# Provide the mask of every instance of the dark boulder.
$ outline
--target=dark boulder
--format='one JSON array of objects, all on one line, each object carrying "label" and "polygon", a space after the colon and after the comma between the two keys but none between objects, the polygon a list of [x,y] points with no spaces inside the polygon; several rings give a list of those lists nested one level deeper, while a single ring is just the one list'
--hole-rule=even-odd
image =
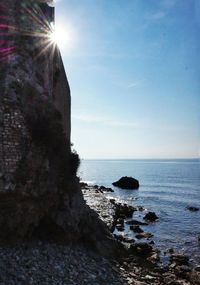
[{"label": "dark boulder", "polygon": [[149,221],[149,222],[153,222],[157,220],[158,218],[158,216],[154,213],[156,212],[148,212],[143,219]]},{"label": "dark boulder", "polygon": [[153,247],[147,243],[135,243],[130,246],[130,252],[135,254],[141,257],[149,256],[152,255],[153,251]]},{"label": "dark boulder", "polygon": [[117,224],[116,227],[117,230],[121,232],[124,231],[124,226],[121,224]]},{"label": "dark boulder", "polygon": [[158,253],[156,252],[154,253],[149,257],[146,259],[153,264],[155,264],[159,262],[160,261],[160,257]]},{"label": "dark boulder", "polygon": [[126,176],[121,178],[117,181],[112,183],[114,186],[124,189],[138,189],[139,187],[139,181],[131,177],[128,177]]},{"label": "dark boulder", "polygon": [[100,186],[99,189],[101,190],[105,190],[107,188],[104,186]]},{"label": "dark boulder", "polygon": [[200,210],[198,209],[200,208],[192,206],[188,206],[187,209],[188,210],[192,212],[196,212]]},{"label": "dark boulder", "polygon": [[138,211],[143,212],[145,210],[143,206],[138,206]]},{"label": "dark boulder", "polygon": [[136,237],[138,239],[148,238],[146,239],[153,237],[153,234],[151,233],[145,232],[144,232],[137,234]]},{"label": "dark boulder", "polygon": [[102,190],[104,192],[114,192],[114,190],[113,189],[108,187],[109,188],[102,186],[101,187],[100,185],[99,190]]},{"label": "dark boulder", "polygon": [[114,237],[118,240],[122,242],[124,242],[130,244],[134,243],[136,241],[134,239],[129,237],[125,237],[124,235],[119,235],[121,234],[118,235],[114,234]]},{"label": "dark boulder", "polygon": [[170,259],[171,263],[173,263],[177,265],[188,265],[189,263],[189,257],[182,254],[175,254],[171,255]]},{"label": "dark boulder", "polygon": [[88,184],[84,182],[80,182],[80,187],[83,188],[88,187]]},{"label": "dark boulder", "polygon": [[116,206],[116,210],[115,208],[116,213],[115,213],[116,217],[120,217],[125,216],[123,217],[131,218],[134,212],[135,210],[136,212],[136,208],[135,208],[132,206],[125,204],[118,203],[114,205]]},{"label": "dark boulder", "polygon": [[134,231],[136,233],[143,233],[144,231],[137,225],[130,225],[130,230]]}]

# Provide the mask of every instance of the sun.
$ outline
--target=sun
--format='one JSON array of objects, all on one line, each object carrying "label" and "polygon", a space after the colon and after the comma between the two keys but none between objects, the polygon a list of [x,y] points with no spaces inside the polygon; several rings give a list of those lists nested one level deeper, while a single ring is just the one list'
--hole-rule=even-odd
[{"label": "sun", "polygon": [[72,35],[70,31],[59,26],[56,26],[52,31],[49,37],[50,37],[50,41],[54,44],[58,45],[59,48],[63,48],[71,46],[72,42]]}]

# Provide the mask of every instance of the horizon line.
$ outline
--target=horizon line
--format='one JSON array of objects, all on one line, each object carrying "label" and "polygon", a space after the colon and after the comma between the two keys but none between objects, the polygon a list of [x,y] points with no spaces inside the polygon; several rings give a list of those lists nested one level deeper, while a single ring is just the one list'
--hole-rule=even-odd
[{"label": "horizon line", "polygon": [[82,160],[192,160],[197,159],[195,160],[200,160],[200,157],[184,157],[186,158],[182,157],[184,158],[79,158]]}]

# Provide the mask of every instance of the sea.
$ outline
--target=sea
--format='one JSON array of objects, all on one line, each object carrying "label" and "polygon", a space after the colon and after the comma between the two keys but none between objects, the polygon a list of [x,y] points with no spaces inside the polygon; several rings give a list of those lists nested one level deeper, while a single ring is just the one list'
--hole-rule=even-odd
[{"label": "sea", "polygon": [[[167,261],[169,257],[167,250],[172,249],[177,252],[189,255],[191,263],[200,264],[200,243],[197,238],[200,237],[200,211],[192,212],[187,209],[188,206],[200,207],[200,159],[190,159],[146,160],[143,159],[139,160],[82,160],[79,172],[80,179],[90,185],[100,185],[113,188],[114,192],[107,194],[108,198],[114,198],[121,202],[136,206],[144,206],[145,212],[135,212],[133,217],[142,221],[144,214],[149,211],[155,212],[159,217],[159,221],[143,227],[144,231],[150,232],[155,236],[151,239],[154,240],[157,248],[160,250],[163,262]],[[139,190],[123,190],[113,186],[112,183],[123,176],[131,176],[139,180],[140,185]],[[126,230],[125,235],[131,237],[134,233]]]}]

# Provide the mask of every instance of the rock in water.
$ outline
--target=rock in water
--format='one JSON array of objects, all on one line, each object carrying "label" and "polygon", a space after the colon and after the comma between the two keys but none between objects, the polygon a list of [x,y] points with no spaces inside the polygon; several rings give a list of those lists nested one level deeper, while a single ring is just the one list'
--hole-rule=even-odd
[{"label": "rock in water", "polygon": [[189,261],[189,257],[182,254],[173,254],[170,259],[171,263],[175,263],[177,265],[188,265]]},{"label": "rock in water", "polygon": [[198,209],[200,208],[192,206],[188,206],[187,209],[188,210],[192,212],[196,212],[200,210]]},{"label": "rock in water", "polygon": [[137,243],[130,246],[130,252],[135,254],[141,257],[149,256],[153,254],[153,247],[147,243]]},{"label": "rock in water", "polygon": [[112,183],[113,185],[122,189],[138,189],[139,187],[139,181],[137,179],[130,177],[125,176],[125,177],[120,178],[118,181]]},{"label": "rock in water", "polygon": [[152,222],[156,221],[158,218],[158,216],[154,213],[156,212],[149,212],[145,215],[144,220],[146,220]]}]

